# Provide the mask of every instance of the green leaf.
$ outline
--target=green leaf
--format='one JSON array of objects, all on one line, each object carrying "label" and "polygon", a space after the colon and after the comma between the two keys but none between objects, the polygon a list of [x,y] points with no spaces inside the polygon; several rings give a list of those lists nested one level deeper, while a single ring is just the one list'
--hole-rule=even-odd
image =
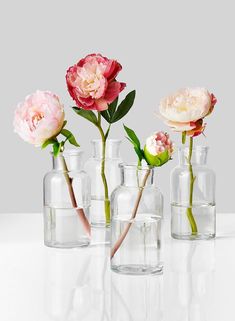
[{"label": "green leaf", "polygon": [[135,97],[135,90],[131,92],[127,94],[127,95],[125,98],[120,104],[110,120],[111,123],[117,122],[118,121],[126,115],[129,111],[133,105]]},{"label": "green leaf", "polygon": [[110,104],[109,105],[108,111],[111,119],[112,119],[112,118],[115,113],[117,107],[118,101],[118,97]]},{"label": "green leaf", "polygon": [[90,110],[86,110],[76,107],[72,107],[73,110],[80,116],[86,119],[96,125],[97,125],[98,121],[96,116],[94,112]]},{"label": "green leaf", "polygon": [[112,119],[115,113],[118,101],[118,97],[110,104],[109,105],[108,109],[101,112],[102,117],[109,123],[111,124],[112,123]]},{"label": "green leaf", "polygon": [[144,157],[142,149],[137,148],[139,147],[134,146],[134,149],[138,157],[140,162],[142,161]]},{"label": "green leaf", "polygon": [[61,150],[62,145],[63,147],[62,141],[60,144],[58,141],[54,143],[53,146],[53,153],[54,157],[57,157],[59,154]]},{"label": "green leaf", "polygon": [[182,132],[182,144],[185,144],[186,140],[186,131]]},{"label": "green leaf", "polygon": [[128,136],[127,139],[133,144],[134,148],[135,151],[138,157],[139,161],[140,163],[144,157],[144,153],[142,149],[141,150],[140,142],[137,136],[133,130],[124,125],[123,125],[126,132]]},{"label": "green leaf", "polygon": [[137,136],[133,130],[124,125],[123,125],[126,132],[132,143],[133,142],[140,150],[140,142]]},{"label": "green leaf", "polygon": [[105,120],[109,123],[110,123],[110,116],[108,110],[103,110],[105,111],[101,111],[100,113]]},{"label": "green leaf", "polygon": [[46,148],[49,144],[53,144],[58,141],[57,140],[56,138],[50,138],[46,140],[41,147],[42,149]]},{"label": "green leaf", "polygon": [[81,147],[80,146],[77,142],[74,136],[70,131],[66,129],[62,129],[61,134],[67,138],[67,139],[70,143],[71,144],[77,147]]}]

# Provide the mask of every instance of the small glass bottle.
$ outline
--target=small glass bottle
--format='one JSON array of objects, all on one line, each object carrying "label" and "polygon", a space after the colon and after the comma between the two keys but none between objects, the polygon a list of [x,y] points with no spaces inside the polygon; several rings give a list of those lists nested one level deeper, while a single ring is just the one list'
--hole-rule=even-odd
[{"label": "small glass bottle", "polygon": [[[190,164],[188,163],[189,147],[179,147],[179,165],[171,172],[171,234],[173,238],[189,240],[200,239],[209,239],[215,237],[216,229],[216,218],[215,195],[215,175],[213,171],[206,166],[207,161],[208,147],[198,146],[193,148],[191,161],[192,167],[192,171],[190,171]],[[192,226],[193,223],[194,229]]]},{"label": "small glass bottle", "polygon": [[79,150],[70,150],[62,152],[55,158],[52,153],[53,165],[53,169],[45,175],[44,180],[44,242],[46,246],[61,248],[70,248],[90,245],[90,227],[89,218],[90,196],[90,180],[88,176],[81,168],[81,158],[82,152]]},{"label": "small glass bottle", "polygon": [[161,223],[163,208],[163,198],[161,193],[156,186],[155,173],[155,169],[147,167],[138,167],[135,165],[128,165],[120,164],[122,182],[121,180],[121,185],[114,190],[111,197],[111,211],[112,215],[111,226],[111,267],[114,271],[125,274],[151,274],[162,272],[161,249]]},{"label": "small glass bottle", "polygon": [[[102,156],[102,142],[99,138],[91,141],[93,148],[93,156],[86,162],[84,167],[86,171],[90,177],[91,181],[91,206],[90,210],[91,224],[94,227],[109,227],[110,223],[107,224],[106,220],[105,211],[105,206],[104,185],[101,174]],[[120,184],[120,175],[119,164],[121,163],[120,152],[120,148],[121,140],[113,139],[109,139],[106,141],[105,162],[105,173],[107,181],[108,187],[109,197],[114,189]]]}]

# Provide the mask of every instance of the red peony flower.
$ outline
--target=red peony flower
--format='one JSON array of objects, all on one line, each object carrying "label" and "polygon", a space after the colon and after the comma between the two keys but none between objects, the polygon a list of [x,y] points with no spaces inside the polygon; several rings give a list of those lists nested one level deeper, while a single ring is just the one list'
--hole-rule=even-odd
[{"label": "red peony flower", "polygon": [[117,61],[106,58],[99,54],[90,54],[68,69],[66,76],[66,80],[69,93],[76,103],[77,107],[89,110],[93,110],[102,111],[108,109],[108,104],[112,103],[118,96],[121,91],[125,88],[126,84],[119,82],[115,79],[122,67]]}]

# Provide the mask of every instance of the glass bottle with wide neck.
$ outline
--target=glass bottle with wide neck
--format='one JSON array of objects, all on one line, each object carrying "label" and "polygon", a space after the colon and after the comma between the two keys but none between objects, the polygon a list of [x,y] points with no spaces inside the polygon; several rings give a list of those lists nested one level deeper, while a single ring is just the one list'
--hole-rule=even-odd
[{"label": "glass bottle with wide neck", "polygon": [[[120,157],[120,152],[121,140],[115,139],[107,139],[105,146],[105,150],[103,150],[104,144],[101,139],[96,139],[91,141],[92,147],[92,156],[86,161],[85,166],[86,171],[90,177],[91,181],[91,206],[90,210],[91,218],[91,222],[93,227],[110,227],[110,222],[107,223],[106,216],[107,218],[107,210],[106,205],[110,198],[110,196],[115,188],[120,184],[120,172],[119,165],[122,161]],[[104,178],[103,171],[105,175],[105,180]]]},{"label": "glass bottle with wide neck", "polygon": [[161,254],[161,221],[163,210],[163,200],[162,195],[156,185],[155,178],[155,169],[147,166],[138,166],[135,164],[120,164],[121,180],[121,185],[114,190],[111,196],[111,208],[112,226],[111,231],[112,235],[111,240],[111,268],[117,272],[127,274],[148,274],[161,273],[162,269]]},{"label": "glass bottle with wide neck", "polygon": [[57,157],[52,156],[53,169],[45,175],[44,180],[44,242],[46,246],[61,248],[70,248],[83,246],[87,246],[90,241],[90,226],[89,219],[90,197],[90,180],[87,174],[82,169],[82,152],[79,150],[67,150],[57,156]]},{"label": "glass bottle with wide neck", "polygon": [[189,240],[196,239],[209,239],[215,237],[216,214],[215,199],[215,183],[216,181],[214,172],[207,166],[208,146],[195,146],[192,150],[192,157],[189,156],[189,147],[179,147],[179,164],[175,167],[171,173],[171,234],[173,238]]}]

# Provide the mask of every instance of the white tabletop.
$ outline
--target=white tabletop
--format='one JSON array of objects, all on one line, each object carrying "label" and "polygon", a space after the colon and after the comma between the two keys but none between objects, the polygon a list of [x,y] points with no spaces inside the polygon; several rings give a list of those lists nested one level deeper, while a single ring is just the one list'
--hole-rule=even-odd
[{"label": "white tabletop", "polygon": [[68,321],[195,321],[235,321],[234,295],[235,291],[235,214],[218,214],[217,225],[217,239],[213,241],[182,241],[172,240],[169,236],[169,226],[165,223],[164,242],[164,273],[159,276],[129,276],[116,274],[110,271],[108,255],[109,251],[108,247],[100,246],[90,246],[89,248],[65,250],[47,248],[43,244],[43,237],[42,214],[0,214],[0,321],[45,321],[49,320]]}]

